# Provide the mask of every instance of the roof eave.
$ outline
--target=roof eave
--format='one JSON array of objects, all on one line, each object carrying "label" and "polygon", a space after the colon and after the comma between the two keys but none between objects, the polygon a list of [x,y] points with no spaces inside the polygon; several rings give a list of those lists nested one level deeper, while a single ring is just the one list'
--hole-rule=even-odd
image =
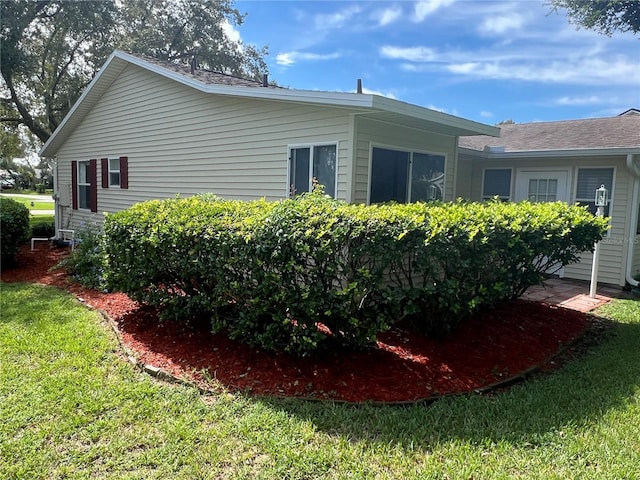
[{"label": "roof eave", "polygon": [[373,103],[373,107],[386,111],[421,119],[430,122],[437,123],[451,127],[458,131],[458,136],[466,136],[485,135],[495,137],[500,137],[500,129],[496,127],[455,116],[435,110],[429,109],[408,103],[386,97],[378,96],[374,96]]},{"label": "roof eave", "polygon": [[115,77],[128,64],[132,64],[205,93],[266,100],[283,101],[388,112],[447,126],[456,136],[475,135],[486,135],[498,137],[500,133],[499,128],[494,127],[440,112],[381,96],[368,94],[280,89],[264,87],[251,87],[208,84],[173,71],[124,52],[116,50],[112,53],[60,124],[40,150],[38,155],[48,158],[54,157],[60,145],[64,140],[68,129],[76,127],[82,119],[73,120],[76,113],[84,107],[88,110],[93,106],[92,99],[96,101],[113,80],[108,77],[110,73]]},{"label": "roof eave", "polygon": [[570,149],[542,150],[532,150],[499,152],[490,152],[477,150],[466,147],[459,147],[459,152],[466,155],[479,157],[483,159],[508,159],[531,158],[531,157],[542,158],[573,157],[589,157],[623,155],[631,154],[636,155],[640,154],[640,146],[636,147],[618,147],[596,148]]}]

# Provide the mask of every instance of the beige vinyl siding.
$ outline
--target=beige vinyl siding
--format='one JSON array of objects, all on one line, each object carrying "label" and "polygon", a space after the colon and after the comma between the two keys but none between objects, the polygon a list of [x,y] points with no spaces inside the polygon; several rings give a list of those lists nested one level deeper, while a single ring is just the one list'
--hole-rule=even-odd
[{"label": "beige vinyl siding", "polygon": [[369,184],[369,173],[371,146],[381,146],[387,148],[441,154],[445,154],[445,187],[444,200],[452,200],[455,154],[457,138],[417,129],[402,127],[362,117],[356,117],[356,140],[354,186],[353,203],[366,203],[368,198]]},{"label": "beige vinyl siding", "polygon": [[456,177],[456,185],[455,196],[458,198],[464,198],[468,199],[472,198],[472,191],[474,186],[473,169],[473,160],[469,157],[459,153]]},{"label": "beige vinyl siding", "polygon": [[[287,195],[288,145],[310,143],[338,143],[338,180],[337,197],[348,199],[349,180],[347,173],[349,163],[348,150],[349,116],[345,109],[232,97],[208,95],[130,64],[115,81],[57,153],[60,189],[71,188],[71,160],[125,156],[129,157],[129,189],[100,188],[101,167],[98,161],[98,212],[114,212],[146,199],[173,197],[177,194],[186,196],[202,192],[211,192],[226,198],[251,200],[264,197],[270,200],[283,198]],[[73,223],[97,217],[89,212],[73,211]],[[68,212],[63,224],[69,224]]]},{"label": "beige vinyl siding", "polygon": [[[587,168],[614,167],[614,189],[612,201],[611,218],[611,228],[608,235],[601,244],[599,268],[599,282],[620,285],[624,285],[625,279],[625,262],[627,255],[625,238],[628,238],[629,222],[631,211],[630,199],[631,191],[631,184],[628,170],[622,157],[594,157],[582,158],[527,158],[505,160],[485,159],[475,161],[473,165],[471,199],[477,201],[481,200],[481,191],[483,172],[484,168],[513,168],[513,176],[517,175],[518,169],[534,169],[538,170],[566,168],[569,174],[569,191],[568,196],[570,203],[575,200],[576,181],[578,168]],[[591,275],[592,254],[587,252],[581,255],[581,259],[579,263],[567,266],[564,270],[564,277],[585,280],[589,280]],[[512,179],[512,185],[515,185],[515,179]],[[512,198],[516,193],[512,191]]]}]

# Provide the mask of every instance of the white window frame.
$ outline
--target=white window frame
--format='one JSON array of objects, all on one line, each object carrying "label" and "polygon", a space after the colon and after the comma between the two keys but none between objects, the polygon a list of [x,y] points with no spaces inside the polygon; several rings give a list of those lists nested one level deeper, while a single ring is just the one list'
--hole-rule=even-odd
[{"label": "white window frame", "polygon": [[502,196],[499,196],[500,199],[504,201],[512,201],[514,193],[514,183],[515,179],[514,174],[514,167],[485,167],[482,171],[482,180],[481,184],[480,197],[482,201],[487,201],[495,196],[488,197],[484,194],[485,180],[485,172],[488,170],[509,170],[510,172],[509,196],[506,198]]},{"label": "white window frame", "polygon": [[338,193],[339,159],[339,141],[329,141],[325,142],[318,142],[294,144],[287,145],[287,181],[285,197],[290,199],[291,195],[291,184],[292,156],[292,150],[303,148],[310,148],[308,186],[308,190],[305,192],[297,192],[295,193],[300,194],[312,191],[313,167],[313,162],[314,148],[319,147],[334,146],[336,151],[335,179],[334,188],[335,193],[333,198],[338,198]]},{"label": "white window frame", "polygon": [[[86,178],[84,182],[81,182],[81,172],[84,172],[85,177],[89,174],[90,161],[86,160],[79,160],[76,165],[77,171],[77,186],[78,210],[91,210],[91,187],[90,178]],[[82,206],[83,196],[81,193],[81,187],[86,187],[89,193],[87,197],[88,198],[88,202],[86,206]]]},{"label": "white window frame", "polygon": [[405,203],[410,203],[411,196],[413,160],[414,153],[426,155],[440,156],[444,157],[443,187],[443,202],[445,196],[447,177],[448,154],[443,152],[431,151],[401,147],[390,145],[370,142],[369,155],[367,189],[367,205],[371,205],[371,189],[372,185],[371,181],[372,177],[373,151],[374,148],[378,148],[406,153],[409,153],[409,166],[407,176],[407,194],[405,199]]},{"label": "white window frame", "polygon": [[[109,187],[120,187],[121,183],[121,179],[120,158],[118,157],[116,158],[108,158],[108,183]],[[112,182],[112,178],[111,175],[115,173],[119,174],[118,175],[118,183]],[[117,169],[112,169],[112,162],[116,162]]]}]

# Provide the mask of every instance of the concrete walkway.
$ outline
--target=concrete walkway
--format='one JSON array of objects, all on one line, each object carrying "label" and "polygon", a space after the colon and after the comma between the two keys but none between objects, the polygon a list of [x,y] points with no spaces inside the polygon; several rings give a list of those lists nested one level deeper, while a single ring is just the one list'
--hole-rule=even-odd
[{"label": "concrete walkway", "polygon": [[595,298],[590,298],[589,293],[590,287],[589,282],[576,280],[555,278],[546,279],[544,286],[534,286],[529,288],[521,298],[527,300],[548,303],[583,312],[588,312],[608,302],[613,298],[628,298],[629,294],[621,289],[623,288],[607,285],[600,285],[598,286]]}]

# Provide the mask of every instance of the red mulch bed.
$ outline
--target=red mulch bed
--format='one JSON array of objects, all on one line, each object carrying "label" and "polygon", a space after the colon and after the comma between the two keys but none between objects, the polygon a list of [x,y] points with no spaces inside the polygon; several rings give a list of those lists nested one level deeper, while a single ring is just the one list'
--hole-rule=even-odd
[{"label": "red mulch bed", "polygon": [[444,395],[478,390],[519,376],[543,365],[550,367],[549,359],[584,333],[590,324],[586,314],[540,303],[521,301],[509,302],[474,316],[463,324],[448,338],[441,340],[430,339],[413,332],[406,326],[399,326],[380,336],[377,347],[367,352],[333,352],[320,357],[299,359],[283,354],[266,353],[209,333],[206,329],[179,325],[169,322],[158,323],[156,312],[151,308],[139,305],[120,293],[102,293],[79,286],[62,270],[48,271],[68,253],[65,249],[54,249],[42,244],[33,253],[25,247],[18,256],[19,267],[1,272],[2,282],[27,282],[54,285],[71,292],[92,307],[104,311],[117,326],[123,344],[143,363],[158,367],[168,373],[206,388],[206,377],[214,378],[227,389],[245,391],[255,395],[321,398],[353,402],[407,402]]}]

